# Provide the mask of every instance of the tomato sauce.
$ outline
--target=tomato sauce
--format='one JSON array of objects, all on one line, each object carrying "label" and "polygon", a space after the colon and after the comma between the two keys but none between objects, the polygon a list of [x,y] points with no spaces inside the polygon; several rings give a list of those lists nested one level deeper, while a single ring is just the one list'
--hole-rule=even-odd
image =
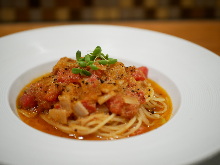
[{"label": "tomato sauce", "polygon": [[[102,137],[98,137],[94,135],[80,136],[79,136],[75,134],[68,134],[64,133],[56,128],[52,126],[45,121],[39,116],[41,115],[36,115],[35,117],[29,118],[24,115],[18,111],[18,114],[22,121],[28,125],[36,129],[49,134],[61,137],[74,139],[87,140],[103,140]],[[169,120],[172,114],[172,103],[170,98],[166,91],[160,86],[155,82],[149,79],[148,80],[154,89],[154,91],[166,99],[166,101],[165,101],[168,107],[168,109],[163,115],[162,113],[163,120],[156,120],[154,126],[147,127],[143,125],[140,128],[140,129],[136,131],[134,135],[130,135],[132,136],[148,132],[159,127]],[[25,90],[26,89],[34,82],[36,82],[45,76],[45,75],[41,77],[34,80],[23,89],[19,95],[18,98],[22,95]],[[94,108],[92,104],[90,105],[85,105],[93,108],[90,109]],[[17,101],[17,106],[18,104],[18,99]],[[154,110],[157,111],[157,109]]]}]

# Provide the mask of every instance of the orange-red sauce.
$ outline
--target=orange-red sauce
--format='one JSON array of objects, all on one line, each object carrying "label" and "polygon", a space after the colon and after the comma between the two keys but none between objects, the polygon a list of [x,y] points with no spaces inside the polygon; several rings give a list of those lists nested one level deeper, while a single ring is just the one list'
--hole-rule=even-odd
[{"label": "orange-red sauce", "polygon": [[[28,125],[36,129],[49,134],[61,137],[76,139],[93,140],[104,140],[100,137],[98,137],[94,135],[89,135],[81,137],[79,136],[71,135],[64,133],[61,131],[52,126],[46,122],[38,115],[32,118],[29,118],[18,112],[18,114],[22,121]],[[157,121],[154,125],[149,127],[144,126],[140,127],[143,128],[138,131],[137,134],[141,134],[147,132],[148,132],[159,127],[164,124],[164,123],[170,119],[172,112],[172,103],[170,98],[166,91],[160,86],[155,82],[149,79],[149,81],[156,92],[166,99],[166,103],[168,106],[168,110],[161,116],[166,120],[157,120]],[[18,97],[22,95],[25,89],[26,88],[27,88],[29,84],[28,84],[20,93]],[[32,81],[30,84],[35,82],[39,80],[41,77]],[[18,106],[18,102],[17,100],[17,104]],[[157,110],[156,108],[155,111]]]}]

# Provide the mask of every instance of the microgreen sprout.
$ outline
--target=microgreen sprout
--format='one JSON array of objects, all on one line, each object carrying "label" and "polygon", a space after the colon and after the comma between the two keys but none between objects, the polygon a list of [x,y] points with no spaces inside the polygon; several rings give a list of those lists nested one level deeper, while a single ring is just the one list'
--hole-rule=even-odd
[{"label": "microgreen sprout", "polygon": [[78,68],[73,68],[72,71],[72,73],[76,74],[87,75],[85,76],[90,76],[91,74],[89,71]]},{"label": "microgreen sprout", "polygon": [[87,75],[85,76],[90,76],[91,74],[90,72],[81,68],[87,67],[89,67],[93,70],[97,70],[99,69],[94,63],[96,60],[99,64],[103,65],[107,65],[114,64],[117,62],[117,59],[109,58],[109,56],[107,53],[106,55],[102,53],[102,50],[100,46],[97,46],[93,51],[92,53],[85,55],[85,57],[82,57],[81,55],[81,51],[78,50],[76,53],[76,59],[79,66],[82,67],[80,68],[74,68],[72,69],[72,73],[76,74]]}]

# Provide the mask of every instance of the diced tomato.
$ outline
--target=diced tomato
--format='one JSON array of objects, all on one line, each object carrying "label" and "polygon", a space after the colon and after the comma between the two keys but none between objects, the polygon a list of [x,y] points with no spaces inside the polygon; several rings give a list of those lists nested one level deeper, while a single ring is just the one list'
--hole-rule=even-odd
[{"label": "diced tomato", "polygon": [[147,79],[148,75],[148,68],[144,66],[140,67],[139,66],[138,70],[142,71],[146,77]]},{"label": "diced tomato", "polygon": [[112,113],[118,114],[120,115],[123,108],[124,102],[123,98],[120,96],[115,96],[111,98],[107,101],[107,105],[109,109]]},{"label": "diced tomato", "polygon": [[129,104],[125,103],[122,96],[117,96],[119,95],[115,96],[111,98],[107,101],[107,106],[111,112],[116,114],[127,118],[131,118],[136,115],[136,114],[138,110],[138,105],[134,104]]},{"label": "diced tomato", "polygon": [[81,102],[85,108],[90,112],[88,113],[92,113],[96,111],[96,102],[91,100],[82,100]]},{"label": "diced tomato", "polygon": [[60,69],[57,73],[57,81],[59,82],[70,83],[74,83],[79,82],[79,81],[81,78],[79,74],[75,74],[71,72],[71,70]]},{"label": "diced tomato", "polygon": [[50,109],[53,105],[58,99],[58,95],[61,93],[62,89],[63,88],[60,88],[53,83],[50,83],[54,80],[52,79],[46,79],[46,78],[41,81],[34,83],[26,90],[27,92],[27,94],[34,96],[34,98],[36,102],[37,108],[39,111],[47,109]]},{"label": "diced tomato", "polygon": [[147,67],[141,67],[137,68],[135,72],[132,74],[136,81],[142,81],[146,79],[148,75],[148,71]]},{"label": "diced tomato", "polygon": [[132,74],[136,81],[142,81],[146,79],[145,75],[143,74],[144,73],[139,70],[137,70]]},{"label": "diced tomato", "polygon": [[135,116],[136,115],[138,111],[138,107],[140,107],[136,104],[124,104],[124,106],[121,116],[123,116],[127,118],[131,118]]},{"label": "diced tomato", "polygon": [[32,108],[36,106],[37,104],[36,100],[35,102],[35,97],[29,94],[26,93],[24,94],[20,97],[19,104],[21,107],[21,108],[26,109]]}]

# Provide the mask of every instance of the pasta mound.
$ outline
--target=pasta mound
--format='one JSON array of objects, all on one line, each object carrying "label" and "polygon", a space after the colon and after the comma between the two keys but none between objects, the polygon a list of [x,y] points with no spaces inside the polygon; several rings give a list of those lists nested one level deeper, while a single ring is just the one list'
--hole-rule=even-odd
[{"label": "pasta mound", "polygon": [[85,139],[90,136],[94,136],[99,139],[115,139],[128,137],[144,133],[165,123],[170,117],[172,106],[168,95],[164,95],[156,91],[152,85],[153,81],[149,80],[147,76],[148,71],[148,67],[139,67],[131,66],[127,67],[121,62],[116,62],[110,65],[105,65],[101,64],[97,61],[93,62],[98,69],[94,70],[89,67],[84,67],[91,75],[76,74],[72,72],[72,68],[81,68],[76,60],[65,57],[62,57],[53,68],[51,72],[33,81],[22,90],[17,100],[17,105],[19,114],[31,119],[39,117],[58,130],[77,139]]}]

